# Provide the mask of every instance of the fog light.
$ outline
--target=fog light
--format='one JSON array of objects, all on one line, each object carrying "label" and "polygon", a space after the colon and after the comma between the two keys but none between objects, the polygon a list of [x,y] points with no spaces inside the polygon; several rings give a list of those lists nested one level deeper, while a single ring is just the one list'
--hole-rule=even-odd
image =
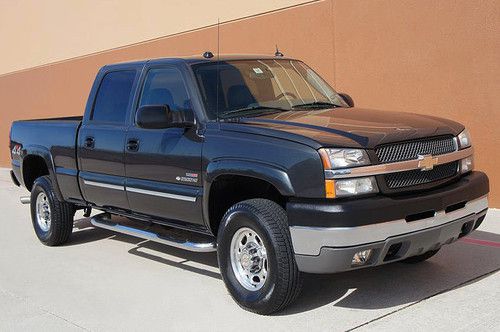
[{"label": "fog light", "polygon": [[359,195],[366,194],[370,194],[377,193],[379,190],[374,176],[369,177],[365,177],[349,179],[345,179],[335,180],[335,197],[343,197]]},{"label": "fog light", "polygon": [[461,160],[460,170],[462,174],[472,171],[474,166],[473,156],[470,156]]},{"label": "fog light", "polygon": [[359,266],[363,265],[367,263],[371,257],[372,253],[372,249],[367,249],[369,250],[365,250],[357,252],[353,257],[352,262],[351,261],[352,266]]}]

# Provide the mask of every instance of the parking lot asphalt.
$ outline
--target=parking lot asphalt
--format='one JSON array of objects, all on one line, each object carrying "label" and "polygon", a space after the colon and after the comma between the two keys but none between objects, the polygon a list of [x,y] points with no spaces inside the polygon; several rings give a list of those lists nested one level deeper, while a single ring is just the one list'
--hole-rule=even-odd
[{"label": "parking lot asphalt", "polygon": [[88,219],[77,213],[73,236],[67,245],[59,247],[47,247],[38,242],[32,228],[28,206],[19,204],[19,196],[27,194],[26,190],[13,186],[6,169],[0,169],[0,205],[1,209],[0,254],[0,331],[55,331],[88,330],[103,331],[126,330],[213,331],[236,330],[286,331],[407,330],[500,330],[500,210],[491,210],[480,228],[469,236],[443,248],[437,255],[426,262],[415,265],[396,263],[374,268],[332,275],[305,275],[303,291],[297,301],[285,311],[272,316],[259,316],[242,310],[233,302],[220,277],[215,254],[197,254],[92,227]]}]

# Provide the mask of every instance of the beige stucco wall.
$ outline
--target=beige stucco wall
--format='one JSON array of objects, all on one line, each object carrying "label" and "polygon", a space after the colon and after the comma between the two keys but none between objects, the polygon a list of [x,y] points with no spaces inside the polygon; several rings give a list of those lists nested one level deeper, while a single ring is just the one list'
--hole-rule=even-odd
[{"label": "beige stucco wall", "polygon": [[343,0],[333,0],[335,39],[335,86],[339,89],[350,93],[358,105],[385,110],[412,112],[448,118],[462,123],[470,130],[475,150],[476,168],[485,171],[490,178],[492,206],[500,208],[500,0],[444,0],[436,1],[402,0],[361,1]]},{"label": "beige stucco wall", "polygon": [[0,0],[0,39],[2,52],[0,64],[0,74],[14,71],[124,46],[216,24],[218,19],[224,22],[308,2],[303,0],[254,0],[250,1],[236,0],[214,0],[208,1],[192,0],[31,0]]},{"label": "beige stucco wall", "polygon": [[[221,24],[221,53],[259,53],[272,54],[276,41],[287,56],[303,59],[340,91],[349,92],[359,107],[420,113],[450,118],[465,124],[472,133],[476,154],[476,168],[487,172],[491,182],[491,206],[500,207],[500,66],[500,0],[442,0],[438,1],[400,0],[355,1],[351,0],[329,0],[306,4]],[[10,123],[14,120],[54,116],[81,114],[95,73],[104,64],[135,59],[192,54],[201,54],[204,50],[216,50],[217,33],[214,26],[154,40],[19,72],[0,75],[0,166],[9,166],[10,158],[7,146]],[[50,54],[47,45],[37,44],[34,51]],[[2,57],[22,57],[16,50],[2,53]],[[113,31],[109,31],[109,35],[102,40],[111,42]],[[63,53],[65,41],[55,46]],[[33,53],[25,58],[37,60],[37,55]],[[162,12],[168,11],[171,5],[163,5]],[[90,35],[85,37],[89,40],[94,38]]]}]

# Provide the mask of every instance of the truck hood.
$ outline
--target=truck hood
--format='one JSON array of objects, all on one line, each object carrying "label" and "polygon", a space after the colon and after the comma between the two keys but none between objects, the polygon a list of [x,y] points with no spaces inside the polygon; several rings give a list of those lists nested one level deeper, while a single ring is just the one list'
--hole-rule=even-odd
[{"label": "truck hood", "polygon": [[231,130],[255,132],[257,130],[259,134],[301,141],[305,139],[312,140],[322,146],[351,147],[373,148],[378,145],[388,143],[442,135],[457,135],[464,129],[463,125],[453,121],[436,117],[411,113],[381,111],[357,108],[335,108],[321,110],[293,111],[252,118],[242,118],[225,129]]}]

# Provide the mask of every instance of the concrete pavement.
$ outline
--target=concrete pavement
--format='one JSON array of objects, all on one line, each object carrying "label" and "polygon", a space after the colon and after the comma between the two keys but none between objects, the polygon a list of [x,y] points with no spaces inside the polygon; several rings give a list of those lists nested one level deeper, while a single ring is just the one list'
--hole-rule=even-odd
[{"label": "concrete pavement", "polygon": [[43,330],[51,331],[92,330],[100,331],[148,329],[210,331],[232,330],[236,328],[283,331],[399,330],[403,329],[434,330],[500,330],[500,316],[497,311],[500,304],[500,214],[498,210],[490,212],[480,229],[467,238],[444,248],[434,257],[427,262],[416,265],[393,264],[375,268],[327,276],[306,275],[303,291],[297,302],[284,312],[270,317],[259,316],[242,310],[231,299],[220,278],[215,254],[194,254],[132,237],[93,228],[87,219],[78,214],[72,239],[66,246],[50,248],[39,243],[32,229],[28,206],[19,205],[19,197],[27,192],[12,185],[6,169],[0,171],[0,204],[1,208],[0,241],[0,331]]}]

